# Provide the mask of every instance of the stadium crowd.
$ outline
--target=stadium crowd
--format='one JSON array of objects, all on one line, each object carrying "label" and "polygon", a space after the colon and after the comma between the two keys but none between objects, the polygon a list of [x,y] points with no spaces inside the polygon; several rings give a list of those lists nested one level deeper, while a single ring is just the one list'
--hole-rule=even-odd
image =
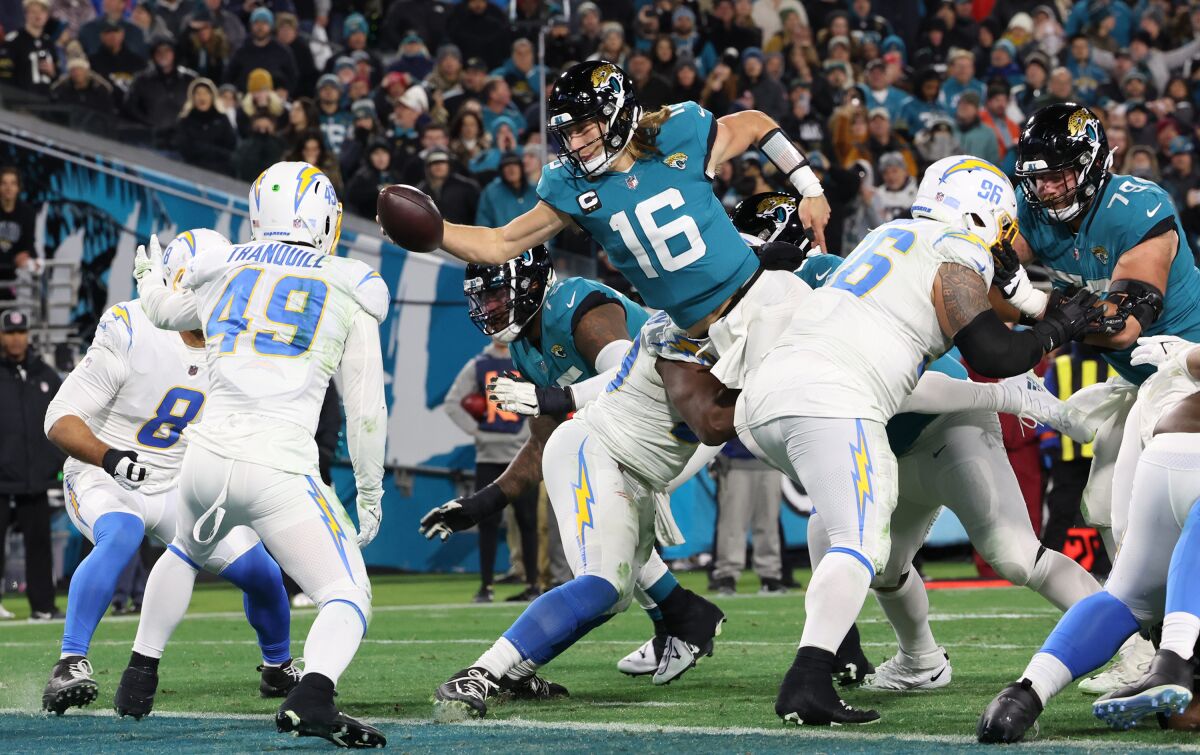
[{"label": "stadium crowd", "polygon": [[[907,211],[922,167],[943,156],[967,151],[1010,170],[1022,119],[1044,104],[1073,100],[1095,108],[1117,150],[1115,170],[1158,180],[1171,192],[1193,242],[1200,233],[1200,173],[1195,166],[1200,86],[1200,3],[1177,0],[1087,0],[1040,3],[1029,0],[605,0],[572,3],[569,20],[559,5],[542,0],[516,2],[408,0],[27,0],[3,4],[0,81],[76,111],[136,122],[148,128],[154,146],[191,163],[250,181],[277,159],[305,159],[330,174],[348,210],[372,218],[379,186],[399,182],[421,185],[451,221],[498,225],[532,207],[542,164],[539,106],[542,71],[536,53],[538,30],[544,28],[547,78],[574,61],[604,57],[628,69],[645,108],[694,99],[717,116],[752,107],[772,115],[809,155],[835,210],[828,245],[833,252],[849,251],[866,230]],[[724,166],[713,187],[726,204],[779,184],[769,163],[750,152]],[[586,241],[566,233],[558,250],[593,254]]]}]

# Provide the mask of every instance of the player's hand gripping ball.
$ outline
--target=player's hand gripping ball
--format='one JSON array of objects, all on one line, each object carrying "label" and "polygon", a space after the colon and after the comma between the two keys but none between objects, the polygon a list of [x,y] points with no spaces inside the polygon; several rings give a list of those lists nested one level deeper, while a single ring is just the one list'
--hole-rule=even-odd
[{"label": "player's hand gripping ball", "polygon": [[423,192],[409,185],[398,184],[384,187],[379,193],[377,201],[377,220],[381,228],[389,239],[407,250],[420,253],[428,253],[440,248],[443,238],[443,222],[441,214],[430,197]]}]

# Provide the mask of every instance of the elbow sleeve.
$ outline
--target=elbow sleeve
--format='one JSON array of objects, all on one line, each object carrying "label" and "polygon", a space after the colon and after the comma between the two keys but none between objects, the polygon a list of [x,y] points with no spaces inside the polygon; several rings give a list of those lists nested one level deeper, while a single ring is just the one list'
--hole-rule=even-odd
[{"label": "elbow sleeve", "polygon": [[1022,374],[1035,366],[1044,354],[1041,342],[1032,330],[1014,331],[1005,326],[993,310],[986,310],[956,333],[953,340],[968,364],[984,377],[1001,378]]}]

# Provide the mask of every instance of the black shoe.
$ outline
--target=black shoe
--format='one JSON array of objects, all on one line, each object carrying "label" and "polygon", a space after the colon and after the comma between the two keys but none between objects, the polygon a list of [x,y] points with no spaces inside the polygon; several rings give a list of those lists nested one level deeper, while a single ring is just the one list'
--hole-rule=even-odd
[{"label": "black shoe", "polygon": [[519,574],[513,572],[509,572],[497,579],[495,584],[506,585],[521,584],[525,579]]},{"label": "black shoe", "polygon": [[435,692],[434,709],[434,717],[436,721],[443,722],[459,721],[468,718],[482,718],[486,716],[487,709],[486,700],[500,690],[497,680],[491,674],[481,667],[469,667],[453,675],[449,680],[438,687]]},{"label": "black shoe", "polygon": [[489,586],[482,586],[473,598],[471,602],[478,603],[492,603],[494,598],[493,588]]},{"label": "black shoe", "polygon": [[1186,709],[1192,698],[1192,684],[1195,664],[1169,650],[1159,649],[1152,660],[1146,673],[1139,681],[1106,694],[1093,703],[1093,714],[1113,728],[1123,730],[1130,729],[1142,719],[1154,715],[1160,715],[1165,719]]},{"label": "black shoe", "polygon": [[529,602],[540,596],[542,592],[536,585],[529,585],[521,592],[515,595],[505,598],[506,602]]},{"label": "black shoe", "polygon": [[1023,679],[1006,686],[989,704],[981,716],[977,725],[977,740],[982,743],[1012,743],[1021,741],[1028,730],[1036,725],[1036,721],[1043,709],[1043,704],[1034,692],[1029,679]]},{"label": "black shoe", "polygon": [[300,681],[303,671],[295,664],[294,659],[289,659],[279,666],[260,665],[256,668],[261,673],[260,688],[261,697],[268,698],[285,697]]},{"label": "black shoe", "polygon": [[501,692],[511,695],[514,699],[525,700],[542,700],[563,697],[569,697],[569,692],[563,685],[546,680],[535,674],[519,679],[513,679],[506,676],[499,681],[499,688]]},{"label": "black shoe", "polygon": [[695,646],[702,655],[711,655],[714,638],[720,634],[721,626],[725,620],[725,615],[721,609],[710,601],[685,588],[677,587],[659,604],[666,630],[672,636]]},{"label": "black shoe", "polygon": [[54,666],[42,695],[42,709],[61,716],[69,708],[87,706],[98,697],[98,685],[92,677],[93,668],[87,658],[80,655],[73,655],[60,659]]},{"label": "black shoe", "polygon": [[138,720],[152,712],[158,681],[158,676],[156,671],[130,665],[124,671],[114,698],[114,709],[120,717],[131,716]]},{"label": "black shoe", "polygon": [[762,578],[759,593],[761,595],[782,595],[788,593],[788,588],[784,585],[780,579],[768,578]]},{"label": "black shoe", "polygon": [[294,736],[313,736],[322,738],[340,747],[347,748],[381,748],[386,746],[386,738],[380,730],[338,711],[334,701],[336,694],[332,681],[320,674],[308,674],[293,688],[276,714],[275,719],[277,730],[282,733],[290,733]]},{"label": "black shoe", "polygon": [[732,577],[722,577],[711,580],[709,590],[713,591],[722,596],[728,596],[736,594],[736,580]]},{"label": "black shoe", "polygon": [[867,724],[879,720],[879,712],[854,708],[840,698],[833,686],[832,680],[835,658],[833,653],[815,647],[803,647],[798,650],[795,661],[785,676],[777,697],[775,707],[776,713],[787,723],[818,726]]},{"label": "black shoe", "polygon": [[29,618],[29,622],[38,622],[65,619],[65,613],[56,608],[50,611],[33,611]]},{"label": "black shoe", "polygon": [[862,683],[866,676],[875,672],[875,668],[866,656],[861,646],[860,633],[855,623],[846,635],[838,649],[832,676],[840,686],[856,686]]}]

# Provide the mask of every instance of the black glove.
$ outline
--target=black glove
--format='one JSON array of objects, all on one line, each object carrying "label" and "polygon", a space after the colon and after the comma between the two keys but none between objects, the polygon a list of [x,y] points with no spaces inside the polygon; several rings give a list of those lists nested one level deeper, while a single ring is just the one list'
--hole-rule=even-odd
[{"label": "black glove", "polygon": [[994,269],[992,281],[992,285],[1000,289],[1005,298],[1011,297],[1015,290],[1012,284],[1021,267],[1017,254],[1008,240],[1002,239],[991,247],[994,264]]},{"label": "black glove", "polygon": [[1072,340],[1076,340],[1087,334],[1089,327],[1103,318],[1105,312],[1099,305],[1100,299],[1097,294],[1081,289],[1069,297],[1060,297],[1057,302],[1051,301],[1042,319],[1031,328],[1038,338],[1044,351],[1049,352]]},{"label": "black glove", "polygon": [[431,539],[436,535],[444,541],[453,533],[468,529],[490,516],[503,510],[508,503],[507,495],[493,482],[473,494],[455,499],[431,510],[420,520],[419,532],[427,539]]},{"label": "black glove", "polygon": [[806,229],[799,245],[778,241],[769,241],[754,249],[764,270],[779,270],[791,272],[799,268],[811,250],[813,233],[810,229]]},{"label": "black glove", "polygon": [[135,490],[141,486],[150,475],[150,469],[146,464],[138,463],[138,452],[115,449],[109,449],[105,454],[102,460],[102,468],[122,487],[127,490]]}]

